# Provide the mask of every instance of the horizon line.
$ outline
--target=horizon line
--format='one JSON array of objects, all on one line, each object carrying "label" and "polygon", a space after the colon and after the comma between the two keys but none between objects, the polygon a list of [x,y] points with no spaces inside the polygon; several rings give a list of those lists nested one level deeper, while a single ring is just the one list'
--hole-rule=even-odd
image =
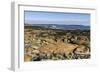
[{"label": "horizon line", "polygon": [[[91,26],[89,25],[78,24],[46,24],[48,23],[44,24],[44,23],[40,25],[75,25],[86,26]],[[41,24],[36,24],[24,23],[25,26],[25,24],[28,25],[39,25]]]}]

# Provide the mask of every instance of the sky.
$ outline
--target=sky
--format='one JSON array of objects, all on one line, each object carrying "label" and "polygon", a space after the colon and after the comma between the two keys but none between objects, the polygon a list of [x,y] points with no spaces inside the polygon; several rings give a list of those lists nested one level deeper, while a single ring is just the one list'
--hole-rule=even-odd
[{"label": "sky", "polygon": [[31,24],[57,24],[72,25],[82,25],[89,26],[90,24],[90,14],[82,13],[69,13],[65,12],[67,13],[61,12],[44,12],[40,11],[42,12],[38,11],[24,11],[24,23]]}]

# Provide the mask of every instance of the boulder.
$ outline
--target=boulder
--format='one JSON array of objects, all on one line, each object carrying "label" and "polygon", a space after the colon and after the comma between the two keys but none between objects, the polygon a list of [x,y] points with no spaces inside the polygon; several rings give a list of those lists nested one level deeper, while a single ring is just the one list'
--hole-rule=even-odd
[{"label": "boulder", "polygon": [[79,45],[74,52],[76,54],[84,54],[85,55],[90,53],[88,48],[85,48],[87,47],[83,45]]},{"label": "boulder", "polygon": [[41,52],[38,50],[34,50],[33,49],[32,54],[39,54]]}]

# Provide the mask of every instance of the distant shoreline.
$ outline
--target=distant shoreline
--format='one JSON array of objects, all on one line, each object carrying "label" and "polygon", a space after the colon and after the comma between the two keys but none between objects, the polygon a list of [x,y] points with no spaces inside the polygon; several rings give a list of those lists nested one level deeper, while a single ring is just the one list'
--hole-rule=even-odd
[{"label": "distant shoreline", "polygon": [[42,28],[47,29],[56,29],[69,30],[90,30],[90,26],[78,25],[63,25],[51,24],[24,24],[24,26],[29,27],[37,28],[41,28],[44,29]]}]

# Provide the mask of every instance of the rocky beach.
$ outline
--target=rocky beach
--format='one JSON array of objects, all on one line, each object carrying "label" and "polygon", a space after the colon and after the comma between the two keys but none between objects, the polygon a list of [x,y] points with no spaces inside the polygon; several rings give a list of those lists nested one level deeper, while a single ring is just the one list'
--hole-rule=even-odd
[{"label": "rocky beach", "polygon": [[90,30],[82,30],[78,29],[74,30],[68,30],[70,29],[66,30],[58,29],[44,28],[33,26],[24,26],[24,60],[25,62],[36,61],[53,60],[66,60],[83,59],[89,59],[91,55],[90,54],[91,51],[90,46]]}]

